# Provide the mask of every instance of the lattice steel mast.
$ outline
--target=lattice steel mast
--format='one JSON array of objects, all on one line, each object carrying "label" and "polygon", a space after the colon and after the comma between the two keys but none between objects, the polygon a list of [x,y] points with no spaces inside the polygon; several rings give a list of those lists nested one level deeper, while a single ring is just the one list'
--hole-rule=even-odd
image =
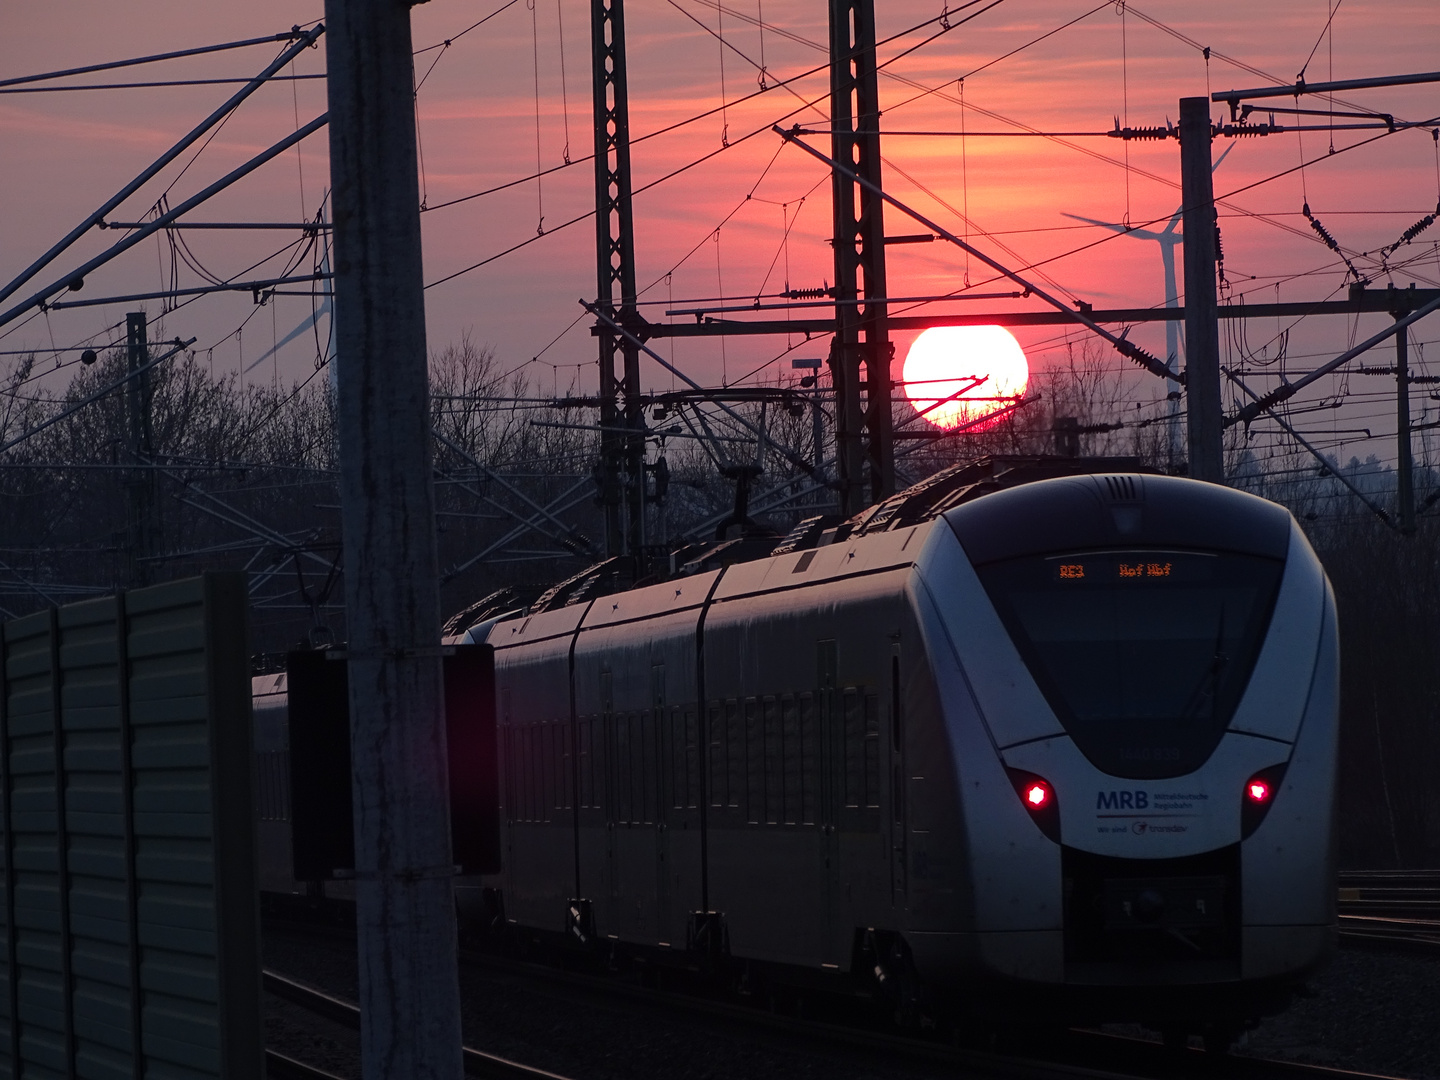
[{"label": "lattice steel mast", "polygon": [[[597,278],[597,305],[622,326],[637,331],[641,323],[637,319],[623,0],[592,0],[591,13]],[[606,547],[608,555],[639,554],[644,544],[644,438],[638,434],[619,433],[616,428],[643,431],[643,416],[639,399],[639,349],[634,343],[615,334],[602,320],[599,327],[601,457],[597,475],[606,523]],[[617,354],[623,357],[623,369],[618,379],[615,364]]]},{"label": "lattice steel mast", "polygon": [[[894,492],[891,362],[893,349],[888,337],[885,302],[853,303],[886,296],[883,201],[866,188],[835,171],[832,182],[833,197],[836,330],[830,361],[837,398],[837,455],[842,513],[849,515]],[[877,187],[881,186],[878,82],[873,0],[830,0],[832,157]],[[862,412],[860,370],[864,361],[866,401]],[[870,488],[867,499],[863,480],[868,465]]]}]

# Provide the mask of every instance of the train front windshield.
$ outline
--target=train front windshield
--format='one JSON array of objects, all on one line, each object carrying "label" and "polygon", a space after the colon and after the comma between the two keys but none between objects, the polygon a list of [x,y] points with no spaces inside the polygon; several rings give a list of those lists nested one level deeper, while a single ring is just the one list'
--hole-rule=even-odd
[{"label": "train front windshield", "polygon": [[1249,680],[1273,607],[1284,563],[1248,555],[1136,550],[1022,558],[976,568],[986,589],[1036,681],[1077,746],[1102,770],[1121,777],[1152,778],[1181,775],[1201,766],[1217,744]]}]

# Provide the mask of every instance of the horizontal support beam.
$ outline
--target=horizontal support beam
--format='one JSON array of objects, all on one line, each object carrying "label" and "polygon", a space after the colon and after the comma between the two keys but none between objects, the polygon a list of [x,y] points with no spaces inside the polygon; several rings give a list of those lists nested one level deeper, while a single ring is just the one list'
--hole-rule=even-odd
[{"label": "horizontal support beam", "polygon": [[1211,101],[1235,103],[1242,100],[1278,97],[1296,97],[1302,94],[1328,93],[1371,88],[1440,82],[1440,72],[1424,73],[1311,83],[1299,80],[1295,84],[1244,90],[1234,90],[1211,93]]},{"label": "horizontal support beam", "polygon": [[[111,304],[132,303],[156,299],[168,299],[180,296],[192,296],[229,291],[254,293],[258,303],[262,294],[276,295],[273,289],[287,285],[331,280],[334,275],[327,273],[317,274],[207,285],[207,286],[182,288],[139,294],[90,298],[82,300],[57,301],[47,305],[51,310]],[[308,296],[313,294],[306,292],[298,294]]]},{"label": "horizontal support beam", "polygon": [[[195,230],[199,229],[220,230],[296,230],[308,232],[329,232],[332,227],[329,223],[316,221],[307,222],[175,222],[166,227],[173,230]],[[101,222],[100,227],[106,229],[136,229],[145,227],[150,222]]]},{"label": "horizontal support beam", "polygon": [[[1295,318],[1316,315],[1347,315],[1412,310],[1440,298],[1440,290],[1363,290],[1342,301],[1320,301],[1267,304],[1229,304],[1218,307],[1219,319],[1272,318]],[[643,335],[648,338],[679,338],[736,335],[829,334],[835,330],[834,318],[782,320],[730,320],[708,319],[701,323],[648,324]],[[1057,311],[1012,312],[964,313],[889,317],[885,323],[891,331],[919,330],[937,326],[983,325],[1024,326],[1073,325],[1075,320]],[[1090,309],[1085,315],[1096,323],[1121,325],[1185,320],[1184,307],[1164,308]]]}]

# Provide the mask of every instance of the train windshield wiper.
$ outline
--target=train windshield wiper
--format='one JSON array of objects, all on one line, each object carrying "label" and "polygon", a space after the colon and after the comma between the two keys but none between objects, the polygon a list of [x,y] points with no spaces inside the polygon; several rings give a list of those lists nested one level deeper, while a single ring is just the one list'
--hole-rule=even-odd
[{"label": "train windshield wiper", "polygon": [[1222,602],[1218,623],[1214,649],[1206,670],[1190,694],[1186,704],[1178,718],[1183,721],[1190,719],[1199,714],[1206,696],[1210,699],[1212,715],[1219,711],[1218,685],[1222,674],[1230,659],[1224,650],[1225,608]]}]

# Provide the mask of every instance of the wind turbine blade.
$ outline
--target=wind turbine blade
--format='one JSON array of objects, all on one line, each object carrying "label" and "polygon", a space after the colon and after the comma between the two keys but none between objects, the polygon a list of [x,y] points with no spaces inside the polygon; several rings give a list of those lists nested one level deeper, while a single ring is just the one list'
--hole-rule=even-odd
[{"label": "wind turbine blade", "polygon": [[[1162,230],[1161,235],[1174,234],[1176,228],[1180,223],[1183,213],[1183,206],[1177,208],[1166,227]],[[1212,164],[1212,174],[1215,172],[1234,148],[1236,144],[1232,142]]]},{"label": "wind turbine blade", "polygon": [[1064,212],[1061,215],[1071,219],[1106,228],[1116,232],[1123,233],[1127,231],[1123,225],[1115,223],[1106,222]]},{"label": "wind turbine blade", "polygon": [[299,325],[243,370],[248,373],[271,357],[281,348],[295,340],[310,329],[318,320],[322,316],[328,314],[331,304],[330,298],[326,297],[314,312],[303,319]]},{"label": "wind turbine blade", "polygon": [[1108,229],[1119,234],[1128,235],[1138,239],[1163,240],[1163,234],[1149,230],[1132,227],[1128,228],[1121,224],[1111,223],[1062,212],[1062,216]]}]

